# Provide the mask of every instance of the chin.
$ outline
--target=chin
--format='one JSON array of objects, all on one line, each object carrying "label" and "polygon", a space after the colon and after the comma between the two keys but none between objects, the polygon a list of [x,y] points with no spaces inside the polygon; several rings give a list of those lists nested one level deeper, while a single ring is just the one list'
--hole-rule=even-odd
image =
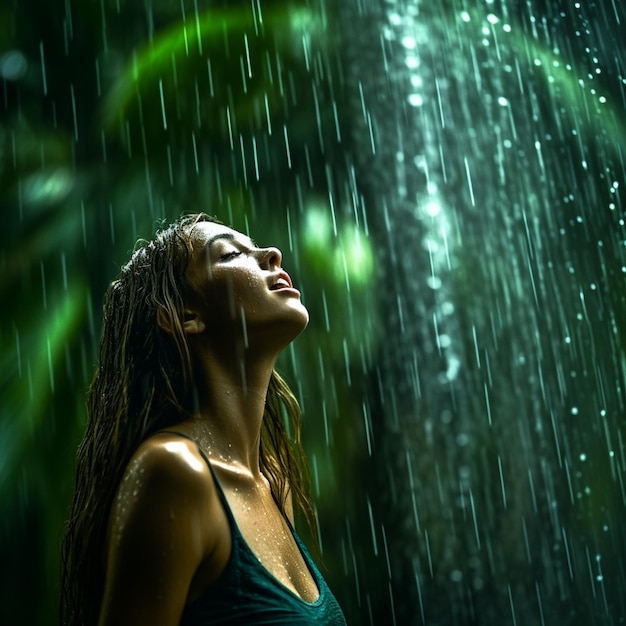
[{"label": "chin", "polygon": [[295,310],[288,320],[284,320],[283,326],[287,332],[287,328],[293,336],[290,341],[296,338],[299,334],[305,330],[309,322],[309,314],[306,308],[302,306],[297,312]]},{"label": "chin", "polygon": [[301,333],[305,330],[309,322],[309,313],[305,306],[300,303],[297,307],[293,307],[288,318],[284,318],[280,323],[280,327],[285,335],[286,343],[290,343],[292,341]]},{"label": "chin", "polygon": [[297,311],[299,312],[301,319],[302,327],[300,332],[301,332],[305,329],[309,322],[310,316],[309,318],[309,313],[306,307],[301,303],[300,304]]}]

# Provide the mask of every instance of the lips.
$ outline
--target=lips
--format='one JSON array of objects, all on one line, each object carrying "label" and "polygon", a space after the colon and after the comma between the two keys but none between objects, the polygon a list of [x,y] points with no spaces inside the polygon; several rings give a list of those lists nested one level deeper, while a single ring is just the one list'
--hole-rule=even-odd
[{"label": "lips", "polygon": [[276,290],[288,288],[293,288],[292,282],[289,276],[286,272],[281,271],[276,274],[273,278],[273,282],[270,287],[270,290]]},{"label": "lips", "polygon": [[281,278],[271,287],[271,290],[275,290],[283,288],[290,288],[290,287],[289,283],[285,280]]}]

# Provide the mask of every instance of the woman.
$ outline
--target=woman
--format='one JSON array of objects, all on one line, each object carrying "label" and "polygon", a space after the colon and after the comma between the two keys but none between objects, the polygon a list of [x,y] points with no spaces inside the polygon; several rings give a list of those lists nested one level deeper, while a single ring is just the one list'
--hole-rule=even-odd
[{"label": "woman", "polygon": [[[299,440],[299,409],[296,399],[273,368],[278,355],[308,324],[308,313],[282,266],[278,248],[258,248],[248,237],[200,213],[183,217],[136,251],[106,294],[99,366],[88,395],[88,427],[78,453],[75,495],[63,549],[63,622],[71,624],[128,625],[221,624],[346,624],[340,608],[293,529],[294,503],[311,522],[313,514],[303,486],[303,455]],[[283,414],[287,415],[297,443],[291,447]]]}]

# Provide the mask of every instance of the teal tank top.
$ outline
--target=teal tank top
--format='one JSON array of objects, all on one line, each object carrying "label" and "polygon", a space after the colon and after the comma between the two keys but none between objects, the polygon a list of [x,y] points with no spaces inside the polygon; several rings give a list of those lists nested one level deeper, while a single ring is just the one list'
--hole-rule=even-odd
[{"label": "teal tank top", "polygon": [[[346,626],[346,620],[338,603],[303,543],[287,519],[288,525],[319,590],[319,598],[313,602],[306,602],[282,584],[263,566],[246,542],[238,527],[225,495],[207,457],[199,450],[212,474],[229,523],[231,534],[231,552],[227,565],[216,581],[212,583],[202,595],[186,606],[179,626],[210,626],[219,625],[264,626],[277,625],[300,626],[320,625],[331,626]],[[172,433],[188,438],[180,433]]]}]

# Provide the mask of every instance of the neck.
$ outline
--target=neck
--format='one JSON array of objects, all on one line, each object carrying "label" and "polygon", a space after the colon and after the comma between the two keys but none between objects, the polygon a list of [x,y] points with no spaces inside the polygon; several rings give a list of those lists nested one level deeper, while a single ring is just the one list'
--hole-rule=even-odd
[{"label": "neck", "polygon": [[250,350],[235,350],[235,358],[224,358],[223,351],[218,355],[208,350],[195,359],[194,365],[197,394],[195,410],[190,425],[210,456],[217,462],[221,462],[256,477],[260,474],[259,459],[261,430],[269,381],[275,364],[276,356],[253,356]]}]

